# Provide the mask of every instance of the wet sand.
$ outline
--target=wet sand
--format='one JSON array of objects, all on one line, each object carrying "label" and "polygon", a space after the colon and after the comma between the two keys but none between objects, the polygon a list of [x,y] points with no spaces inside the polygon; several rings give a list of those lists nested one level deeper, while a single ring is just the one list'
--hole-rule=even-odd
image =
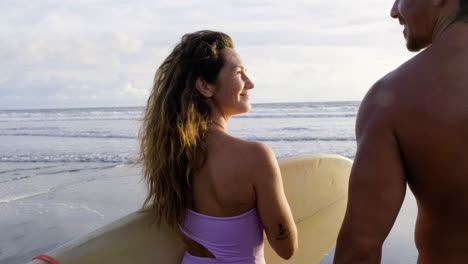
[{"label": "wet sand", "polygon": [[[140,181],[140,167],[128,165],[119,165],[121,166],[65,173],[74,175],[57,174],[52,178],[59,179],[69,176],[74,179],[81,180],[72,184],[62,184],[48,192],[22,199],[0,203],[0,264],[13,264],[26,263],[33,257],[46,252],[58,246],[98,228],[140,208],[146,192],[144,185]],[[416,263],[417,255],[413,240],[413,232],[416,213],[416,205],[412,194],[408,191],[403,207],[391,233],[385,242],[382,263],[387,264],[399,263],[404,264]],[[333,250],[323,258],[320,264],[332,264]]]},{"label": "wet sand", "polygon": [[[29,262],[33,257],[46,252],[73,239],[92,231],[139,208],[144,198],[145,188],[140,182],[140,168],[128,165],[122,165],[117,167],[66,173],[73,173],[73,179],[79,178],[80,182],[69,185],[65,184],[46,193],[5,203],[0,203],[0,264],[16,264]],[[54,178],[63,178],[70,175],[64,175],[56,174]]]}]

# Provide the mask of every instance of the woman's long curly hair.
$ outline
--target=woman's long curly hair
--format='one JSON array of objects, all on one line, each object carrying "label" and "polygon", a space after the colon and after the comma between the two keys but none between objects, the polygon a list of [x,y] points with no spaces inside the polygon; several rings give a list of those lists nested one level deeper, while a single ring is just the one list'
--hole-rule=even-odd
[{"label": "woman's long curly hair", "polygon": [[183,224],[185,217],[185,210],[191,203],[187,193],[191,192],[192,177],[197,169],[202,166],[206,158],[206,147],[205,140],[211,120],[210,115],[210,109],[203,96],[195,89],[195,81],[200,77],[209,83],[215,83],[219,73],[225,62],[222,52],[224,48],[233,48],[232,39],[224,33],[212,31],[198,31],[183,36],[181,41],[159,67],[156,72],[153,88],[147,103],[140,133],[140,160],[143,164],[143,176],[148,188],[148,193],[143,207],[150,205],[158,225],[163,219],[171,228],[176,228],[178,224]]}]

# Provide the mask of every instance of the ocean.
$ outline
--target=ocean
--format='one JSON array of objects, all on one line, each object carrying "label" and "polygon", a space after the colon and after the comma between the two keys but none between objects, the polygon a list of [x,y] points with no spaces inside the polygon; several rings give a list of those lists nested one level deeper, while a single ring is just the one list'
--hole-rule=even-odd
[{"label": "ocean", "polygon": [[[140,168],[134,164],[138,149],[138,134],[143,107],[116,107],[109,108],[54,109],[40,110],[0,110],[0,201],[0,263],[5,264],[25,263],[33,257],[114,220],[139,208],[146,191],[140,180]],[[233,117],[228,124],[229,131],[232,135],[243,139],[264,142],[272,148],[278,159],[298,155],[324,153],[337,154],[353,159],[356,151],[354,128],[359,102],[320,102],[316,103],[288,103],[254,104],[251,112]],[[413,244],[413,234],[415,210],[414,198],[409,193],[393,230],[384,246],[383,263],[415,263],[417,254]],[[320,263],[331,263],[331,252]]]}]

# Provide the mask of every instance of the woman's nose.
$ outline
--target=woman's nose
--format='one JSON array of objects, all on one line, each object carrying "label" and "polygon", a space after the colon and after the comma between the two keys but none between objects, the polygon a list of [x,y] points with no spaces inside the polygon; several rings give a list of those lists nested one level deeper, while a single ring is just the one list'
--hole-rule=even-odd
[{"label": "woman's nose", "polygon": [[246,75],[245,76],[245,88],[248,89],[252,89],[254,88],[254,84],[250,78]]}]

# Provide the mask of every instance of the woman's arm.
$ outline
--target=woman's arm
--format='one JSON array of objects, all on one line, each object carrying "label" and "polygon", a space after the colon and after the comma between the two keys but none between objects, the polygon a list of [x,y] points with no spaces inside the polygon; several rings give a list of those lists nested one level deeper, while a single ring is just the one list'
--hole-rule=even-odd
[{"label": "woman's arm", "polygon": [[257,202],[257,208],[264,226],[268,240],[271,246],[279,256],[285,259],[290,259],[298,247],[297,236],[297,229],[288,203],[284,192],[282,179],[278,163],[274,154],[270,148],[266,145],[261,143],[255,143],[255,147],[252,170]]}]

